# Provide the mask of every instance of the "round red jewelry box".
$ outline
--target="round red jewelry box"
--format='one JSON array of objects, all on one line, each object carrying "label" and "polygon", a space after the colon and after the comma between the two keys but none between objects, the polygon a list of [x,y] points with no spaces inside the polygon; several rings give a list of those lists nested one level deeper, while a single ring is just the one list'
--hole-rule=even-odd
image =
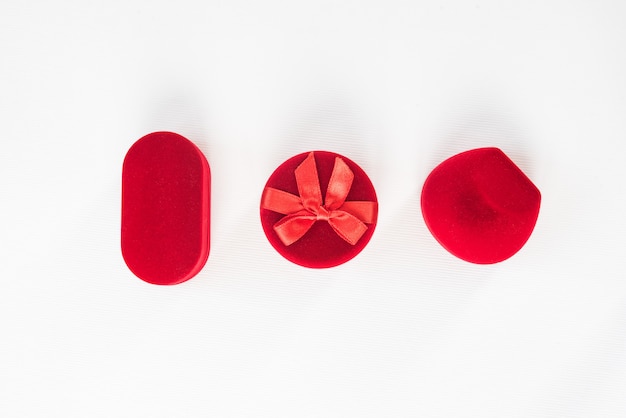
[{"label": "round red jewelry box", "polygon": [[371,238],[376,225],[378,204],[374,187],[365,172],[355,163],[347,158],[337,154],[325,151],[315,151],[297,155],[287,160],[277,168],[268,180],[261,199],[260,216],[263,229],[270,243],[284,258],[298,265],[313,268],[326,268],[336,266],[348,261],[357,255],[367,244]]}]

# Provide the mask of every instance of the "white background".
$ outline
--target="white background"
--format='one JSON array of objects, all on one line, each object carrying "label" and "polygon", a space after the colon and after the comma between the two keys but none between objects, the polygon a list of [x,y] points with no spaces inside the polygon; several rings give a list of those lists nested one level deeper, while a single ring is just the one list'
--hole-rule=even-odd
[{"label": "white background", "polygon": [[[0,415],[4,417],[560,417],[626,417],[626,213],[624,153],[626,144],[626,3],[619,1],[262,1],[25,1],[2,1],[0,8]],[[140,137],[155,130],[172,130],[194,141],[205,153],[213,170],[211,256],[199,276],[177,287],[157,287],[138,280],[125,266],[119,249],[121,164],[128,147]],[[257,210],[262,189],[272,170],[292,155],[315,149],[337,152],[357,162],[368,173],[378,193],[380,213],[377,229],[365,251],[347,264],[328,270],[310,270],[288,263],[266,242]],[[440,161],[458,152],[481,146],[499,146],[525,171],[543,193],[538,225],[526,246],[510,260],[491,266],[472,265],[452,257],[430,235],[420,214],[419,197],[424,178]]]}]

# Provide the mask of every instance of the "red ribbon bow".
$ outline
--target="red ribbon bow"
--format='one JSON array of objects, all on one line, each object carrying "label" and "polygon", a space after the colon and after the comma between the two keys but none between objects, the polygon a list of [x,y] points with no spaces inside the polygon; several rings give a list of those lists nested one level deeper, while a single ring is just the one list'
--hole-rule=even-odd
[{"label": "red ribbon bow", "polygon": [[324,201],[322,199],[317,169],[313,151],[307,157],[295,170],[295,175],[298,188],[299,196],[280,190],[268,187],[264,190],[261,204],[262,208],[286,215],[272,227],[282,242],[287,246],[297,241],[306,234],[316,221],[321,220],[326,221],[339,236],[350,244],[355,245],[367,229],[367,224],[375,223],[377,216],[377,203],[369,201],[345,201],[353,182],[354,174],[341,158],[336,158]]}]

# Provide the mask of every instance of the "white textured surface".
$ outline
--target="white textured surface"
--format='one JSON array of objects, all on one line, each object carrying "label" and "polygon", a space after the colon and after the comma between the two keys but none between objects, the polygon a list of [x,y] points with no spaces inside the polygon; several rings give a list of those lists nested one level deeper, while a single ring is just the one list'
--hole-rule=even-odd
[{"label": "white textured surface", "polygon": [[[481,417],[585,417],[622,418],[626,416],[626,212],[624,151],[626,146],[626,3],[618,1],[316,1],[215,1],[21,2],[4,0],[0,6],[0,319],[0,415],[4,417]],[[138,137],[155,130],[173,130],[196,142],[208,156],[213,172],[212,250],[207,265],[195,279],[175,287],[155,287],[139,281],[124,267],[119,248],[120,165],[127,149]],[[282,259],[265,240],[258,218],[259,195],[270,173],[288,157],[314,148],[345,154],[364,168],[377,189],[381,216],[372,241],[357,258],[337,268],[321,271],[303,269]],[[523,168],[543,193],[542,210],[533,237],[515,257],[495,266],[474,266],[451,257],[428,234],[419,211],[420,186],[431,169],[449,155],[478,146],[498,146]]]}]

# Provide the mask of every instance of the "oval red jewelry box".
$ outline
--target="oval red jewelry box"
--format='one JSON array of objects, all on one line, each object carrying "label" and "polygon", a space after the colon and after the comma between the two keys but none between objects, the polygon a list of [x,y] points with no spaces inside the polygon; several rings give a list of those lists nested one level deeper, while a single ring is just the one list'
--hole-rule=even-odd
[{"label": "oval red jewelry box", "polygon": [[183,282],[197,274],[205,264],[209,254],[210,172],[208,163],[202,152],[192,142],[177,134],[169,132],[155,132],[142,137],[129,149],[123,162],[122,186],[121,248],[124,260],[131,271],[139,278],[150,283],[162,285],[171,285]]}]

